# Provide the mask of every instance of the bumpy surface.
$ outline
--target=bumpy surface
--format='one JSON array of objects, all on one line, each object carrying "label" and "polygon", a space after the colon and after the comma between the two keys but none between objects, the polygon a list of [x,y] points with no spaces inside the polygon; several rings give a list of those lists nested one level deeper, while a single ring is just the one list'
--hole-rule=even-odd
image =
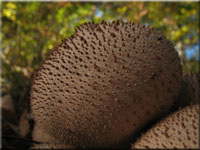
[{"label": "bumpy surface", "polygon": [[34,81],[31,94],[31,102],[32,112],[37,124],[44,132],[69,145],[92,147],[107,147],[116,145],[125,140],[149,121],[169,108],[180,91],[182,73],[179,58],[172,44],[161,34],[155,30],[138,24],[117,22],[109,23],[104,22],[98,25],[90,23],[82,24],[76,31],[73,36],[68,39],[63,41],[44,63]]},{"label": "bumpy surface", "polygon": [[38,123],[34,124],[34,129],[32,133],[32,138],[34,141],[38,141],[42,143],[59,143],[56,139],[48,134],[44,133],[43,130],[41,130],[37,124]]},{"label": "bumpy surface", "polygon": [[33,150],[38,149],[72,149],[74,148],[65,144],[63,144],[53,137],[52,138],[49,134],[45,134],[43,131],[43,129],[42,131],[36,123],[34,126],[34,129],[32,133],[32,138],[34,141],[38,141],[41,143],[39,144],[35,144],[29,149],[35,149]]},{"label": "bumpy surface", "polygon": [[190,148],[200,148],[199,145],[199,105],[195,105],[191,106],[188,106],[169,116],[152,128],[145,134],[134,144],[132,145],[132,149],[142,149],[146,148],[161,149],[165,148],[169,149],[173,149],[177,148],[181,149]]}]

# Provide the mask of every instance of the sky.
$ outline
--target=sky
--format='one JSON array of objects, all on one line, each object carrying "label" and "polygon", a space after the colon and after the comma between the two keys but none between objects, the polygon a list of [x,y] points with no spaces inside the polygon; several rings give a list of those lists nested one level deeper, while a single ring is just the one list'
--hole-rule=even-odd
[{"label": "sky", "polygon": [[192,47],[193,48],[187,49],[185,51],[186,59],[188,60],[192,58],[195,58],[195,60],[200,61],[199,58],[199,54],[200,56],[199,52],[200,48],[199,50],[199,45],[198,44]]}]

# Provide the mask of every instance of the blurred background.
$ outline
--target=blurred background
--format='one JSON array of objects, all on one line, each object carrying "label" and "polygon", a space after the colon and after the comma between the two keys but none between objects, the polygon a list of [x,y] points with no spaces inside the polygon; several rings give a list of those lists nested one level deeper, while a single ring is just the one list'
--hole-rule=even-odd
[{"label": "blurred background", "polygon": [[188,73],[194,73],[199,71],[199,14],[198,2],[100,2],[96,3],[82,2],[12,2],[2,2],[1,5],[1,61],[1,84],[2,104],[1,104],[3,116],[2,129],[3,127],[3,145],[9,147],[22,146],[21,141],[27,143],[23,146],[28,146],[28,144],[31,140],[32,124],[30,120],[31,116],[29,112],[30,108],[30,93],[29,93],[34,75],[44,60],[61,41],[64,38],[66,38],[73,34],[75,27],[85,22],[91,22],[100,23],[104,20],[109,21],[118,20],[131,21],[151,26],[156,28],[166,36],[174,45],[179,54],[183,68],[183,72]]}]

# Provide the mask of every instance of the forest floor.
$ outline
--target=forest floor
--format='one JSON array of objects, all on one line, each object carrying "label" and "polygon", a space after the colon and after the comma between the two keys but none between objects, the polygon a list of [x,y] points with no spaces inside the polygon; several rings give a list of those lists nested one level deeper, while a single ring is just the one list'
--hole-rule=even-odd
[{"label": "forest floor", "polygon": [[7,149],[26,149],[30,148],[33,144],[38,143],[38,142],[32,140],[32,134],[34,122],[29,109],[19,109],[21,108],[16,109],[14,102],[11,97],[10,95],[6,95],[2,97],[0,107],[1,107],[2,115],[2,125],[1,123],[2,129],[2,141],[1,139],[2,144],[2,148]]}]

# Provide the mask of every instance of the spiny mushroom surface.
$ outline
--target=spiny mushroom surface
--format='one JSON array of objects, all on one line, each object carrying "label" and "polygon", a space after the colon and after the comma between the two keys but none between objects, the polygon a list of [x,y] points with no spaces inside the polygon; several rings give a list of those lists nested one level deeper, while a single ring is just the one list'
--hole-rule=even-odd
[{"label": "spiny mushroom surface", "polygon": [[165,38],[162,34],[151,28],[129,22],[118,22],[104,23],[98,24],[86,23],[77,28],[73,36],[65,40],[58,46],[44,63],[38,73],[33,83],[31,95],[31,108],[37,126],[47,134],[55,138],[62,143],[78,147],[113,147],[124,142],[134,133],[155,117],[166,111],[172,104],[178,95],[181,86],[182,74],[180,63],[177,53],[170,41]]},{"label": "spiny mushroom surface", "polygon": [[171,115],[164,119],[159,123],[157,124],[143,135],[142,136],[137,142],[132,145],[132,149],[146,149],[144,148],[151,149],[165,149],[163,148],[171,149],[175,149],[180,148],[178,149],[192,148],[196,148],[194,149],[200,148],[199,145],[199,105],[191,105],[193,106],[188,106]]}]

